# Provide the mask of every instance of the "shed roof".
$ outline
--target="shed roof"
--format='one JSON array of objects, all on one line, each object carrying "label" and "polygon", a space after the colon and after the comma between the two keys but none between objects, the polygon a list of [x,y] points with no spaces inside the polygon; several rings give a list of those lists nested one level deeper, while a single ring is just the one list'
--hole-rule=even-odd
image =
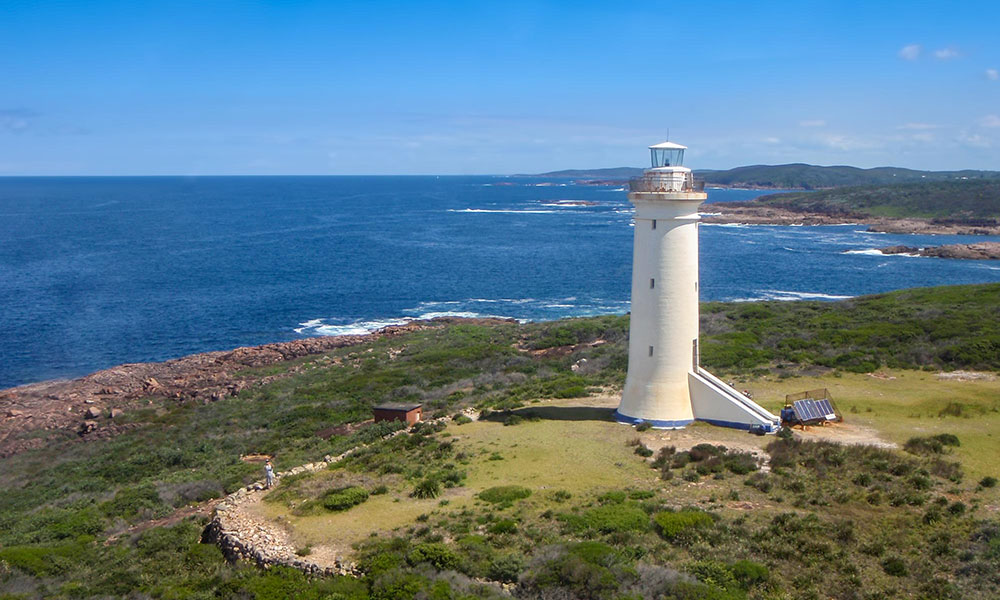
[{"label": "shed roof", "polygon": [[687,147],[682,145],[667,141],[661,143],[649,146],[650,149],[687,149]]},{"label": "shed roof", "polygon": [[422,407],[422,404],[391,403],[385,403],[373,407],[373,410],[403,411],[408,412]]}]

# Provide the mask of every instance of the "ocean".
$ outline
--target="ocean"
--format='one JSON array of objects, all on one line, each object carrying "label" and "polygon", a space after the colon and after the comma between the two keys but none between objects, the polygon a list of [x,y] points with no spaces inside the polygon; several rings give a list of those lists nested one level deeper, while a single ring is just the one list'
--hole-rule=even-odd
[{"label": "ocean", "polygon": [[[496,177],[357,177],[226,177],[0,178],[0,388],[47,379],[77,376],[125,362],[162,360],[192,353],[327,334],[359,333],[410,319],[444,315],[508,317],[537,320],[628,311],[632,247],[631,208],[623,188],[577,185],[570,180]],[[701,225],[701,298],[728,301],[834,299],[917,286],[1000,281],[1000,263],[881,255],[874,248],[898,244],[921,246],[971,241],[969,237],[872,234],[857,224],[811,227]],[[764,192],[709,189],[709,202],[747,200]]]}]

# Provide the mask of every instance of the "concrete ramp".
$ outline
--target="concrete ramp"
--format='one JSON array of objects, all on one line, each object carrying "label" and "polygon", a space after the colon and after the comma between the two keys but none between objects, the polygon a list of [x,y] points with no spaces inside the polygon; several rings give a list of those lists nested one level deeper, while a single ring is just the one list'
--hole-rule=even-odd
[{"label": "concrete ramp", "polygon": [[776,433],[780,427],[780,419],[707,371],[699,367],[696,372],[689,372],[689,381],[693,413],[696,420],[704,421],[715,425],[749,430],[753,425],[762,426],[767,433]]}]

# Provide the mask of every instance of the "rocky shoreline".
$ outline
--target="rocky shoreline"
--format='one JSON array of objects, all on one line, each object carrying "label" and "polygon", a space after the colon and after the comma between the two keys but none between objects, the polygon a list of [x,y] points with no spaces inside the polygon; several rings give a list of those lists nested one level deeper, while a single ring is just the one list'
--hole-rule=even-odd
[{"label": "rocky shoreline", "polygon": [[784,208],[751,203],[714,203],[701,207],[705,212],[701,222],[716,224],[779,225],[825,225],[858,224],[866,226],[868,231],[883,233],[940,235],[1000,235],[1000,225],[989,225],[937,222],[931,219],[874,217],[851,213],[837,214],[816,213],[796,211]]},{"label": "rocky shoreline", "polygon": [[897,245],[878,249],[884,254],[890,255],[895,254],[903,254],[928,257],[964,259],[978,260],[991,259],[996,260],[1000,259],[1000,243],[994,242],[983,242],[971,244],[955,244],[921,248]]},{"label": "rocky shoreline", "polygon": [[105,439],[139,426],[127,420],[130,411],[158,402],[192,402],[211,403],[298,372],[304,367],[294,366],[279,375],[254,374],[253,369],[288,362],[305,356],[321,354],[332,350],[456,322],[493,324],[511,321],[502,319],[468,319],[445,317],[387,327],[371,334],[317,337],[223,351],[199,353],[163,362],[123,364],[76,379],[47,381],[0,390],[0,458],[47,445],[50,437],[56,435],[80,441]]}]

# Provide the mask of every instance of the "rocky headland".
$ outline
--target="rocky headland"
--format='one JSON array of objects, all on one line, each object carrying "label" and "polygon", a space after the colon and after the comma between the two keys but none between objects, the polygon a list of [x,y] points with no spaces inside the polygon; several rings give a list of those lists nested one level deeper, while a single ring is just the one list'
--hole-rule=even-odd
[{"label": "rocky headland", "polygon": [[128,419],[128,412],[160,402],[193,402],[210,403],[300,372],[305,366],[294,365],[278,374],[263,374],[255,369],[289,362],[302,357],[326,353],[338,348],[362,344],[378,339],[457,322],[478,323],[499,323],[503,319],[465,319],[447,317],[387,327],[371,334],[317,337],[223,351],[201,353],[163,362],[124,364],[76,379],[47,381],[0,390],[0,458],[45,446],[51,434],[83,441],[108,438],[135,427]]},{"label": "rocky headland", "polygon": [[875,217],[858,213],[844,212],[833,213],[792,209],[752,202],[716,203],[701,206],[705,214],[701,220],[706,223],[724,224],[775,225],[832,225],[849,223],[864,224],[868,231],[885,233],[951,235],[1000,235],[1000,225],[983,223],[943,221],[936,219]]}]

